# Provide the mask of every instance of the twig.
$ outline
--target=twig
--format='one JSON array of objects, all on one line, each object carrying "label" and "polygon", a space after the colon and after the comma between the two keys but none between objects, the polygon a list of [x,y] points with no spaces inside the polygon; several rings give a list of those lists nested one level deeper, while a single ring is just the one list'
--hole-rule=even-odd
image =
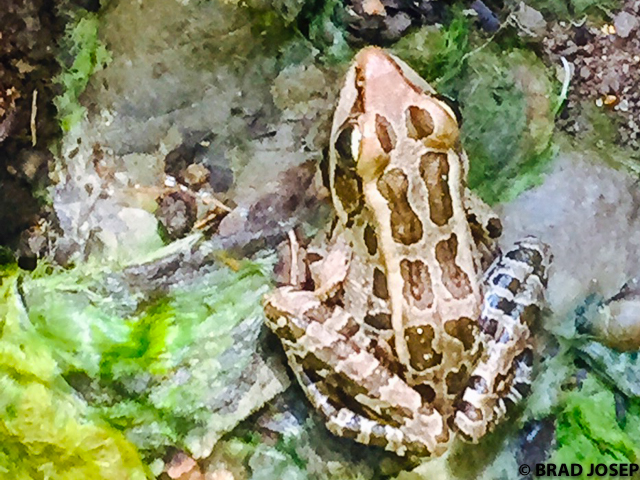
[{"label": "twig", "polygon": [[32,146],[35,146],[37,142],[37,131],[36,127],[37,107],[37,99],[38,93],[37,89],[34,89],[32,97],[31,115],[30,120],[31,137],[32,141]]}]

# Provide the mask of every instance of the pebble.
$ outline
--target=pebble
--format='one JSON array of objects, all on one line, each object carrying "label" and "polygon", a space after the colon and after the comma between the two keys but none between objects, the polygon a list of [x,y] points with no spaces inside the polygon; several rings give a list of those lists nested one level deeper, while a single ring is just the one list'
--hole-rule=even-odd
[{"label": "pebble", "polygon": [[[572,117],[572,113],[581,113],[580,104],[585,101],[602,108],[615,111],[619,121],[619,145],[640,151],[640,120],[636,122],[631,120],[640,118],[640,91],[638,87],[638,74],[640,66],[640,0],[622,0],[619,4],[610,21],[604,24],[587,19],[578,26],[549,21],[543,43],[553,63],[559,63],[560,55],[570,60],[575,69],[567,104],[567,118],[560,120],[561,129],[583,131]],[[572,38],[565,38],[568,31],[572,33]]]},{"label": "pebble", "polygon": [[620,101],[620,102],[616,107],[617,109],[621,111],[626,112],[629,110],[629,104],[628,100],[624,99]]},{"label": "pebble", "polygon": [[591,71],[587,66],[583,66],[582,68],[581,66],[579,73],[581,78],[586,79],[588,79],[591,75]]},{"label": "pebble", "polygon": [[618,36],[623,38],[627,38],[631,33],[631,32],[637,28],[639,22],[637,17],[623,10],[614,17],[614,25]]},{"label": "pebble", "polygon": [[520,2],[519,9],[514,14],[517,21],[527,32],[534,36],[542,36],[546,30],[547,24],[542,14],[537,10],[527,5],[523,2]]}]

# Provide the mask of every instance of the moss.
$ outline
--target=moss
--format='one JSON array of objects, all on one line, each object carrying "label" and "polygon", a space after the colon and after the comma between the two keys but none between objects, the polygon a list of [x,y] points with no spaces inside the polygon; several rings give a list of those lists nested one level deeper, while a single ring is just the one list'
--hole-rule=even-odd
[{"label": "moss", "polygon": [[136,318],[125,320],[129,328],[128,336],[124,341],[108,346],[101,355],[100,366],[100,376],[112,379],[116,379],[143,371],[147,371],[154,375],[166,374],[167,368],[163,355],[167,352],[167,336],[171,327],[175,326],[176,321],[175,310],[165,297],[144,310],[141,315]]},{"label": "moss", "polygon": [[469,186],[474,189],[489,203],[508,201],[541,180],[542,171],[555,153],[551,143],[554,127],[553,86],[540,60],[533,53],[518,49],[502,53],[496,48],[487,48],[470,56],[466,80],[459,96],[462,113],[462,140],[470,159]]},{"label": "moss", "polygon": [[17,294],[16,283],[17,276],[13,275],[5,278],[0,288],[0,414],[0,470],[3,478],[34,480],[128,479],[135,480],[147,478],[147,473],[134,446],[120,433],[99,420],[92,420],[84,403],[79,400],[62,378],[50,344],[31,326]]},{"label": "moss", "polygon": [[353,51],[346,41],[346,31],[340,17],[344,12],[344,5],[338,0],[325,0],[317,11],[309,11],[304,14],[306,18],[301,20],[301,24],[308,24],[308,37],[312,44],[321,51],[324,59],[330,63],[338,63],[343,62],[352,57]]},{"label": "moss", "polygon": [[[121,431],[150,459],[171,445],[188,449],[187,442],[197,442],[200,429],[206,434],[218,428],[225,431],[230,427],[225,423],[233,413],[229,409],[216,417],[210,406],[246,366],[255,347],[254,328],[247,337],[246,354],[232,355],[234,364],[218,358],[232,347],[241,348],[232,337],[233,330],[248,318],[260,323],[262,317],[261,298],[269,287],[267,279],[272,263],[271,259],[260,262],[242,262],[237,271],[225,268],[201,274],[197,283],[175,288],[140,303],[139,294],[130,294],[124,285],[117,285],[112,275],[87,265],[68,271],[49,271],[41,266],[22,283],[30,319],[35,329],[34,340],[45,344],[51,351],[59,372],[88,403],[88,411],[92,417]],[[103,284],[111,281],[111,287],[105,291]],[[122,314],[133,309],[134,313]]]},{"label": "moss", "polygon": [[470,49],[470,20],[460,13],[455,15],[452,21],[446,26],[439,28],[431,26],[422,28],[404,37],[394,45],[393,50],[397,55],[406,61],[424,78],[431,83],[442,93],[455,96],[459,85],[455,80],[461,77],[465,66],[465,61]]},{"label": "moss", "polygon": [[632,402],[622,426],[618,421],[616,415],[616,401],[613,393],[592,376],[588,376],[579,391],[574,391],[567,394],[565,406],[557,418],[556,437],[558,448],[549,462],[557,464],[565,464],[578,463],[586,469],[581,478],[587,478],[588,465],[637,462],[638,456],[638,433],[640,429],[640,411],[637,401]]},{"label": "moss", "polygon": [[58,117],[62,130],[67,131],[84,117],[86,110],[80,103],[79,99],[88,84],[89,80],[94,73],[104,68],[111,61],[111,56],[98,37],[99,20],[97,14],[87,13],[78,17],[75,23],[67,28],[66,36],[62,44],[62,49],[71,59],[61,59],[62,67],[62,72],[56,79],[63,89],[63,93],[55,98],[54,102],[58,110]]},{"label": "moss", "polygon": [[587,13],[599,13],[619,7],[619,3],[614,0],[529,0],[527,5],[536,9],[547,15],[551,15],[563,19],[568,19],[580,17]]}]

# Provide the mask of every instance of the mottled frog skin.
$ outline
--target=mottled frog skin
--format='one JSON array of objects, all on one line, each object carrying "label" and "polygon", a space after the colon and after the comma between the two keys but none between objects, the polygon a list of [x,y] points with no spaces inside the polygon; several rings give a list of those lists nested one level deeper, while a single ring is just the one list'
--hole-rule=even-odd
[{"label": "mottled frog skin", "polygon": [[454,433],[476,442],[504,416],[508,401],[517,402],[531,385],[533,352],[530,326],[543,304],[550,256],[547,245],[529,236],[500,255],[496,243],[501,231],[500,221],[466,186],[468,159],[460,144],[458,122],[449,105],[405,63],[380,49],[371,47],[359,52],[348,72],[335,113],[331,135],[329,176],[336,221],[328,238],[318,238],[305,254],[291,235],[291,283],[277,289],[264,300],[268,326],[280,337],[290,364],[305,393],[333,433],[364,443],[379,445],[400,455],[440,455],[448,448]]}]

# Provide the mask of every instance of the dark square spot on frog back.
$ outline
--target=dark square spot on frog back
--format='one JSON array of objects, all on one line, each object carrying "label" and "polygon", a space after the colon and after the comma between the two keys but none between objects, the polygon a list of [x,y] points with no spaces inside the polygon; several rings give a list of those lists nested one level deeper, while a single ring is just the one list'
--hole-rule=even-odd
[{"label": "dark square spot on frog back", "polygon": [[380,144],[385,153],[388,153],[395,148],[396,140],[396,135],[391,125],[387,119],[383,115],[376,114],[376,118],[375,122],[376,126],[376,134],[378,138]]},{"label": "dark square spot on frog back", "polygon": [[406,111],[406,124],[409,137],[418,140],[428,137],[434,130],[434,124],[432,116],[425,110],[416,106],[410,106]]},{"label": "dark square spot on frog back", "polygon": [[433,327],[429,325],[425,325],[421,327],[410,327],[405,330],[404,336],[409,352],[411,367],[418,371],[422,371],[440,364],[442,361],[442,353],[435,351],[433,347],[435,333]]},{"label": "dark square spot on frog back", "polygon": [[458,372],[450,372],[446,377],[447,392],[449,395],[456,396],[465,388],[467,382],[468,376],[468,371],[466,365],[462,365]]},{"label": "dark square spot on frog back", "polygon": [[378,330],[391,330],[391,316],[386,313],[377,313],[375,314],[367,314],[364,319],[365,323]]},{"label": "dark square spot on frog back", "polygon": [[353,170],[346,169],[342,166],[338,164],[335,171],[335,181],[334,185],[335,193],[343,208],[350,218],[350,220],[364,208],[362,188],[362,184],[361,179],[357,176]]},{"label": "dark square spot on frog back", "polygon": [[412,261],[407,259],[403,259],[400,264],[401,273],[404,283],[403,290],[404,296],[418,308],[424,309],[432,307],[434,297],[431,282],[431,277],[429,273],[428,266],[423,262],[419,260]]},{"label": "dark square spot on frog back", "polygon": [[428,191],[429,209],[429,214],[431,219],[436,225],[441,226],[446,225],[453,215],[452,197],[450,193],[448,181],[449,171],[449,163],[446,153],[438,152],[428,152],[421,156],[419,167],[420,175],[423,180]]},{"label": "dark square spot on frog back", "polygon": [[380,299],[387,300],[389,297],[387,285],[387,278],[385,274],[379,268],[375,268],[373,274],[373,294]]},{"label": "dark square spot on frog back", "polygon": [[458,319],[445,322],[445,330],[447,334],[461,341],[465,350],[470,350],[476,342],[477,330],[477,323],[466,317],[462,317]]},{"label": "dark square spot on frog back", "polygon": [[400,168],[394,168],[383,173],[378,180],[376,184],[380,193],[387,201],[391,211],[390,220],[390,224],[392,235],[394,240],[405,245],[411,245],[420,241],[423,235],[423,227],[422,222],[409,203],[407,196],[410,184],[407,176]]},{"label": "dark square spot on frog back", "polygon": [[420,395],[424,402],[428,404],[432,403],[435,399],[436,395],[435,390],[429,385],[425,384],[421,384],[413,387],[413,389],[417,391]]},{"label": "dark square spot on frog back", "polygon": [[369,255],[373,256],[377,253],[377,249],[378,245],[376,233],[371,225],[367,224],[364,230],[363,238]]},{"label": "dark square spot on frog back", "polygon": [[460,299],[472,293],[472,289],[470,279],[466,272],[456,263],[458,244],[457,234],[453,233],[448,239],[440,241],[436,245],[436,258],[440,265],[442,270],[442,281],[445,286],[455,299]]}]

